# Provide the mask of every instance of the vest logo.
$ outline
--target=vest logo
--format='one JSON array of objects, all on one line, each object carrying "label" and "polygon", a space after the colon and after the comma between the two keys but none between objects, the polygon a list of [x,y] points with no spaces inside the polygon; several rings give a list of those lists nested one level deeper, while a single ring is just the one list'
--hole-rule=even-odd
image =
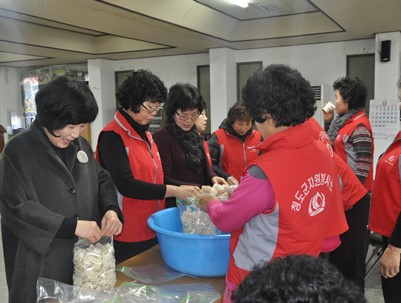
[{"label": "vest logo", "polygon": [[309,214],[310,216],[314,216],[322,212],[325,208],[325,196],[323,193],[319,192],[312,197],[310,201],[308,211],[309,209]]},{"label": "vest logo", "polygon": [[385,161],[386,163],[392,166],[394,165],[394,161],[395,159],[394,155],[392,155],[388,157]]}]

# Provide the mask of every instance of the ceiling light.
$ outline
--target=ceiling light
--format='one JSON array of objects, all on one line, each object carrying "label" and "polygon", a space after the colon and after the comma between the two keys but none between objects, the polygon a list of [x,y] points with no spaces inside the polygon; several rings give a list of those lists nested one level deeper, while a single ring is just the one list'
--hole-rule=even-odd
[{"label": "ceiling light", "polygon": [[231,0],[232,3],[236,5],[242,7],[240,8],[244,8],[248,7],[248,1],[246,0]]}]

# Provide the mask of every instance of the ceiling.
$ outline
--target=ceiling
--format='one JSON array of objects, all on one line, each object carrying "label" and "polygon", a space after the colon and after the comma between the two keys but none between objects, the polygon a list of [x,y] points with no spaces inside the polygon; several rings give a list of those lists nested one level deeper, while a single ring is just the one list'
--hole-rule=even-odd
[{"label": "ceiling", "polygon": [[34,0],[0,0],[0,66],[11,67],[23,67],[83,62],[91,58],[118,59],[139,58],[185,54],[206,53],[209,49],[224,47],[238,50],[373,38],[376,33],[401,31],[401,0],[249,0],[249,6],[245,9],[229,4],[227,0]]}]

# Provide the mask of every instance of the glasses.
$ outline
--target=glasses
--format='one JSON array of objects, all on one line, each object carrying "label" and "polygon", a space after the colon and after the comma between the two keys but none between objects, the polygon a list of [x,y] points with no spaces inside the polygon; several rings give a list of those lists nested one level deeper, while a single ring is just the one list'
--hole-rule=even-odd
[{"label": "glasses", "polygon": [[257,117],[253,117],[254,121],[261,124],[265,122],[268,118],[267,116],[259,116]]},{"label": "glasses", "polygon": [[164,103],[161,103],[159,106],[155,107],[149,107],[145,106],[142,102],[141,106],[145,108],[149,114],[152,114],[156,112],[157,113],[158,111],[163,109]]},{"label": "glasses", "polygon": [[195,120],[201,115],[198,113],[187,114],[175,112],[177,116],[177,118],[181,121],[187,121],[188,119],[193,120]]}]

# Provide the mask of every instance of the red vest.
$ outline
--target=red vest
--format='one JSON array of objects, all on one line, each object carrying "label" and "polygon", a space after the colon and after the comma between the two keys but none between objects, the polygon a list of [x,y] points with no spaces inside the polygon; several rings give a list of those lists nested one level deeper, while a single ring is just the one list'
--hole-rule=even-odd
[{"label": "red vest", "polygon": [[[295,254],[319,255],[324,239],[341,234],[348,229],[340,197],[337,174],[334,161],[324,145],[313,138],[309,123],[304,123],[271,136],[265,140],[260,146],[263,153],[250,165],[256,165],[264,171],[271,183],[275,193],[275,203],[272,211],[259,214],[253,218],[240,230],[231,233],[230,251],[231,255],[227,277],[231,282],[237,285],[243,280],[255,264],[248,261],[263,256],[263,263],[275,258]],[[253,241],[254,231],[265,233],[264,241]],[[247,264],[247,268],[241,267],[241,264]],[[243,255],[244,247],[249,247]]]},{"label": "red vest", "polygon": [[372,157],[371,162],[370,171],[364,183],[365,188],[369,191],[371,191],[373,183],[373,156],[374,148],[372,131],[369,120],[364,111],[360,111],[347,121],[344,125],[339,131],[337,136],[334,142],[334,149],[337,154],[351,167],[352,167],[351,163],[352,159],[348,153],[350,152],[347,148],[348,140],[351,135],[359,124],[363,124],[369,131],[372,137],[372,149],[371,153]]},{"label": "red vest", "polygon": [[218,142],[220,149],[220,156],[221,166],[225,172],[233,176],[239,181],[244,172],[245,167],[255,159],[257,158],[259,153],[258,146],[261,140],[261,136],[259,132],[255,130],[251,131],[253,132],[247,136],[244,142],[243,142],[237,137],[228,133],[225,129],[219,129],[215,131]]},{"label": "red vest", "polygon": [[203,145],[207,161],[209,167],[212,168],[212,162],[209,149],[207,142],[208,141],[203,140]]},{"label": "red vest", "polygon": [[[127,154],[133,176],[142,181],[157,184],[164,184],[164,176],[160,156],[157,147],[152,138],[151,134],[148,131],[146,134],[151,146],[149,147],[148,143],[142,139],[121,114],[117,112],[114,119],[109,124],[104,127],[102,131],[113,131],[119,135],[123,141]],[[115,240],[125,242],[138,242],[148,240],[155,237],[155,233],[148,227],[147,222],[148,217],[157,211],[165,208],[165,203],[164,199],[160,200],[143,200],[126,197],[119,194],[119,203],[125,220],[121,234],[113,237]]]},{"label": "red vest", "polygon": [[[345,211],[349,209],[367,194],[366,188],[364,187],[356,176],[353,170],[334,152],[334,158],[340,178],[340,184],[343,206]],[[316,139],[321,141],[327,145],[328,149],[331,149],[331,144],[329,139],[326,133],[317,121],[313,118],[308,120],[312,128],[313,135]]]},{"label": "red vest", "polygon": [[377,163],[375,180],[372,192],[371,207],[369,227],[372,230],[386,237],[390,237],[394,228],[401,210],[401,184],[400,175],[401,137],[400,139],[401,132],[399,132],[393,142],[382,155]]}]

